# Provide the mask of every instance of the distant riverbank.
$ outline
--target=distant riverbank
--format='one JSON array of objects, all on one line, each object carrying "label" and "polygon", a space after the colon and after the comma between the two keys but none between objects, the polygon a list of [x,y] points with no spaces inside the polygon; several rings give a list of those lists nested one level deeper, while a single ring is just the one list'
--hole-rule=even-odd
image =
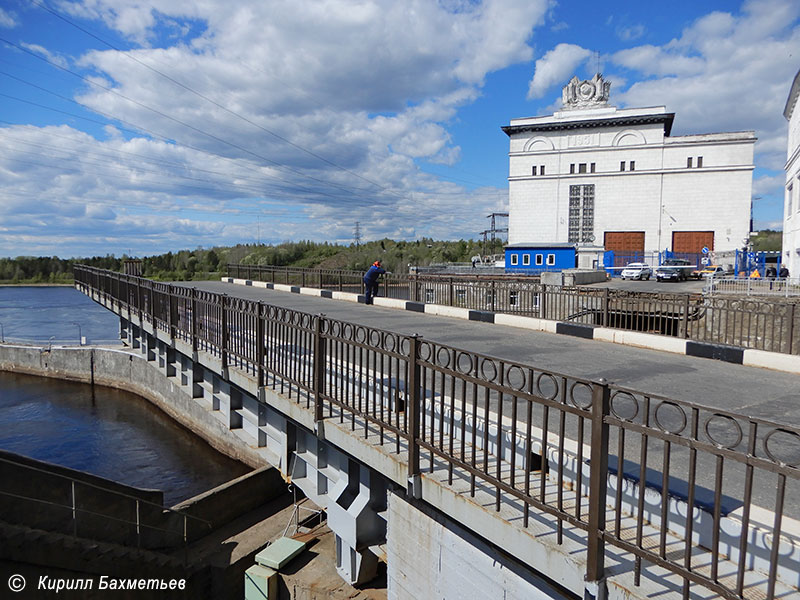
[{"label": "distant riverbank", "polygon": [[40,283],[8,283],[0,282],[0,286],[5,287],[73,287],[75,283]]}]

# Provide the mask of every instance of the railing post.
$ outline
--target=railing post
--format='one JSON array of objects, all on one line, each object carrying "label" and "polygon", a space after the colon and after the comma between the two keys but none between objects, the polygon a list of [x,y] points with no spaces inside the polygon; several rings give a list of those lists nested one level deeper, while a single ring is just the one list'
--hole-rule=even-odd
[{"label": "railing post", "polygon": [[221,366],[224,375],[227,379],[228,358],[227,354],[228,338],[227,299],[227,294],[220,295],[221,323],[221,344],[220,348],[221,356]]},{"label": "railing post", "polygon": [[71,480],[71,492],[72,510],[73,532],[73,536],[77,538],[77,506],[76,501],[75,480]]},{"label": "railing post", "polygon": [[137,544],[137,548],[141,548],[141,533],[140,510],[140,501],[137,499],[135,503],[136,511],[136,524]]},{"label": "railing post", "polygon": [[142,314],[143,308],[142,289],[140,276],[137,280],[137,298],[138,310],[139,326],[142,327],[143,323],[143,316]]},{"label": "railing post", "polygon": [[420,369],[418,360],[419,352],[419,335],[409,337],[407,393],[406,408],[408,416],[407,424],[408,430],[408,492],[413,497],[420,497],[419,483],[420,475],[420,451],[418,440],[420,435],[421,413],[421,392]]},{"label": "railing post", "polygon": [[610,411],[610,391],[606,379],[598,379],[592,386],[591,425],[591,452],[589,494],[589,510],[586,583],[587,595],[597,599],[605,598],[604,549],[603,537],[606,524],[607,492],[609,438],[609,427],[605,420]]},{"label": "railing post", "polygon": [[197,316],[196,287],[191,287],[191,323],[190,327],[191,335],[192,352],[196,353],[198,349],[197,332]]},{"label": "railing post", "polygon": [[450,306],[454,306],[454,286],[453,279],[451,276],[448,281],[448,305]]},{"label": "railing post", "polygon": [[322,322],[324,318],[324,314],[319,314],[314,321],[314,355],[313,360],[314,368],[313,379],[314,401],[314,418],[316,424],[323,420],[323,402],[325,371],[325,361],[326,351],[325,340],[322,334]]},{"label": "railing post", "polygon": [[690,305],[689,300],[689,294],[686,294],[684,298],[683,308],[682,323],[683,335],[681,336],[685,339],[688,339],[689,335],[688,329],[689,325],[689,309]]},{"label": "railing post", "polygon": [[168,302],[167,318],[168,324],[169,334],[172,339],[176,338],[175,323],[175,318],[173,312],[173,284],[168,284],[167,298]]},{"label": "railing post", "polygon": [[257,368],[257,375],[258,387],[261,387],[265,385],[264,371],[265,355],[265,325],[263,316],[264,312],[263,308],[264,306],[263,302],[259,301],[257,305],[256,349]]},{"label": "railing post", "polygon": [[495,312],[496,310],[496,292],[497,294],[496,286],[496,282],[493,280],[491,283],[491,312]]},{"label": "railing post", "polygon": [[541,295],[539,309],[539,318],[547,319],[547,285],[541,282]]},{"label": "railing post", "polygon": [[790,312],[788,332],[788,354],[792,354],[793,348],[793,341],[795,328],[794,324],[795,320],[796,308],[796,304],[792,303],[791,305]]},{"label": "railing post", "polygon": [[602,325],[604,327],[608,327],[609,321],[609,314],[610,292],[610,288],[604,288],[603,304]]}]

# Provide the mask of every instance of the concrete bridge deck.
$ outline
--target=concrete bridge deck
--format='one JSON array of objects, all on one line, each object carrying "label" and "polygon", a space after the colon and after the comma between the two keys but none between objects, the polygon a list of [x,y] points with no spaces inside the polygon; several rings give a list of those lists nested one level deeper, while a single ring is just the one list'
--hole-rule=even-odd
[{"label": "concrete bridge deck", "polygon": [[[795,375],[512,328],[335,301],[331,299],[214,282],[181,284],[185,289],[88,269],[79,287],[120,316],[124,336],[149,364],[190,394],[191,402],[175,401],[201,420],[207,410],[253,451],[267,456],[327,510],[333,527],[355,561],[367,560],[374,528],[385,518],[388,562],[397,597],[424,597],[420,584],[464,585],[463,569],[442,571],[444,539],[434,520],[454,532],[458,524],[469,526],[458,560],[480,547],[487,572],[499,564],[504,594],[508,580],[504,570],[517,559],[575,594],[599,594],[592,540],[604,540],[609,593],[613,597],[705,597],[756,598],[781,579],[766,597],[789,597],[796,592],[797,523],[793,521],[795,468],[753,449],[732,451],[740,443],[717,436],[715,425],[734,425],[752,444],[798,437],[777,424],[789,422],[779,415],[761,423],[740,413],[770,416],[777,401],[795,394]],[[680,465],[689,464],[689,493],[672,489]],[[744,469],[744,482],[729,499],[726,490],[733,470]],[[763,486],[751,478],[753,468],[778,476],[777,484]],[[635,462],[637,474],[620,477],[613,457]],[[574,393],[591,389],[591,448],[584,434],[589,415],[585,399]],[[628,551],[643,556],[642,588],[637,586],[630,567],[639,564]],[[680,575],[667,575],[659,566],[686,564],[684,595]],[[643,417],[619,414],[627,396]],[[561,415],[561,432],[549,425],[548,409]],[[490,548],[473,533],[509,554],[498,562]],[[683,414],[683,426],[668,423],[671,409]],[[701,487],[716,479],[712,496],[701,498]],[[574,510],[561,504],[562,492],[575,498]],[[542,380],[557,385],[552,396],[539,385]],[[541,420],[530,413],[531,405],[544,406]],[[702,406],[737,412],[726,417]],[[652,482],[649,471],[661,469],[664,476]],[[163,381],[146,375],[151,385],[164,387]],[[713,462],[694,461],[697,453],[709,456]],[[773,530],[781,531],[780,544],[773,544]],[[405,337],[415,333],[424,336],[421,343]],[[423,519],[427,505],[439,511]],[[356,561],[346,579],[364,565]],[[528,405],[527,419],[515,409]],[[262,308],[238,299],[263,301]],[[698,437],[697,424],[705,427],[705,437]],[[563,430],[566,415],[575,426]],[[563,597],[551,589],[544,597]],[[617,385],[593,381],[605,377]],[[685,431],[689,418],[695,433]],[[418,524],[425,531],[410,535]]]},{"label": "concrete bridge deck", "polygon": [[604,378],[611,383],[677,399],[793,425],[800,427],[800,375],[653,350],[522,329],[496,324],[478,322],[337,300],[222,282],[176,282],[175,284],[257,301],[314,314],[324,313],[328,317],[408,335],[414,333],[451,346],[534,365],[541,368],[591,379]]}]

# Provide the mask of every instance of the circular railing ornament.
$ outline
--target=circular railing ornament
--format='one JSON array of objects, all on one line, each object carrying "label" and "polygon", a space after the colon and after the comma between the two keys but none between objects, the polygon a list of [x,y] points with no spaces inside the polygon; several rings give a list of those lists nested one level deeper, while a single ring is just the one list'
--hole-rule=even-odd
[{"label": "circular railing ornament", "polygon": [[[546,400],[553,400],[558,396],[560,387],[557,378],[551,374],[547,373],[540,373],[536,378],[536,394]],[[552,387],[552,394],[548,394],[544,389],[546,387]],[[543,379],[545,383],[543,387]]]},{"label": "circular railing ornament", "polygon": [[526,387],[527,379],[525,370],[519,366],[515,365],[512,365],[507,368],[504,379],[506,385],[518,391],[524,391]]},{"label": "circular railing ornament", "polygon": [[[703,427],[705,434],[711,443],[718,448],[732,450],[739,446],[743,438],[743,431],[739,423],[733,418],[727,415],[715,413],[706,419]],[[723,443],[722,437],[726,437],[730,432],[734,434],[735,441],[731,444],[727,444]],[[719,429],[733,424],[733,428],[726,431],[719,431],[712,433],[713,429]],[[713,423],[717,423],[716,428]]]},{"label": "circular railing ornament", "polygon": [[[797,468],[800,464],[800,436],[795,432],[784,429],[779,427],[773,430],[766,435],[763,442],[764,453],[776,464]],[[770,449],[770,442],[776,434],[780,435],[782,439],[777,439],[780,448]],[[775,455],[786,451],[794,453],[794,461],[788,455],[782,458]]]},{"label": "circular railing ornament", "polygon": [[[577,381],[570,384],[568,397],[571,404],[580,410],[587,411],[591,409],[592,405],[592,386],[584,382]],[[576,390],[584,390],[588,392],[588,398],[583,398],[583,402],[581,401],[580,392],[576,397]]]},{"label": "circular railing ornament", "polygon": [[[675,435],[680,435],[686,427],[688,420],[684,409],[679,405],[673,402],[667,401],[661,401],[655,409],[653,416],[653,419],[657,427],[663,432]],[[662,422],[662,419],[669,419],[670,415],[660,416],[660,413],[664,407],[668,407],[676,411],[676,415],[680,417],[681,426],[677,428],[671,429]]]},{"label": "circular railing ornament", "polygon": [[[631,393],[626,391],[618,390],[613,393],[610,398],[610,404],[609,408],[611,413],[616,417],[623,421],[629,422],[633,422],[639,413],[639,400]],[[629,415],[625,414],[625,408],[632,406],[632,414]],[[624,402],[627,398],[630,402]]]}]

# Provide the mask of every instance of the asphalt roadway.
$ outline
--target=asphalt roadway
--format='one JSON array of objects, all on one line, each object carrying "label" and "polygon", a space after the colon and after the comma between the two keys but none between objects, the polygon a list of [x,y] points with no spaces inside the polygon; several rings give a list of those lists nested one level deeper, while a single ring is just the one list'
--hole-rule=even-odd
[{"label": "asphalt roadway", "polygon": [[192,282],[199,289],[250,299],[314,314],[323,313],[332,318],[405,334],[418,334],[441,343],[531,365],[540,368],[590,379],[605,378],[608,382],[638,390],[800,427],[800,376],[783,372],[670,353],[505,326],[426,314],[221,282]]},{"label": "asphalt roadway", "polygon": [[[783,372],[562,335],[364,304],[219,282],[185,282],[178,285],[191,285],[203,290],[254,300],[313,314],[323,313],[331,318],[408,335],[414,334],[458,348],[531,365],[538,368],[589,379],[605,378],[608,382],[647,393],[690,402],[788,425],[800,427],[800,376]],[[740,508],[745,479],[744,464],[726,461],[722,490],[724,496],[723,513]],[[777,501],[775,476],[757,469],[751,502],[771,510]],[[701,452],[698,457],[698,500],[713,501],[715,463],[711,455]],[[690,455],[685,447],[673,444],[670,462],[671,477],[686,481]],[[783,513],[800,521],[800,481],[789,479]],[[648,459],[649,479],[658,483],[662,448],[651,439],[651,454]],[[636,462],[639,451],[638,435],[626,439],[625,458]],[[797,442],[791,442],[787,448],[793,458],[800,454]],[[568,426],[567,435],[575,440],[576,428]],[[674,479],[669,488],[683,486]],[[612,448],[616,448],[616,435],[612,435]],[[536,409],[534,423],[541,413]]]}]

